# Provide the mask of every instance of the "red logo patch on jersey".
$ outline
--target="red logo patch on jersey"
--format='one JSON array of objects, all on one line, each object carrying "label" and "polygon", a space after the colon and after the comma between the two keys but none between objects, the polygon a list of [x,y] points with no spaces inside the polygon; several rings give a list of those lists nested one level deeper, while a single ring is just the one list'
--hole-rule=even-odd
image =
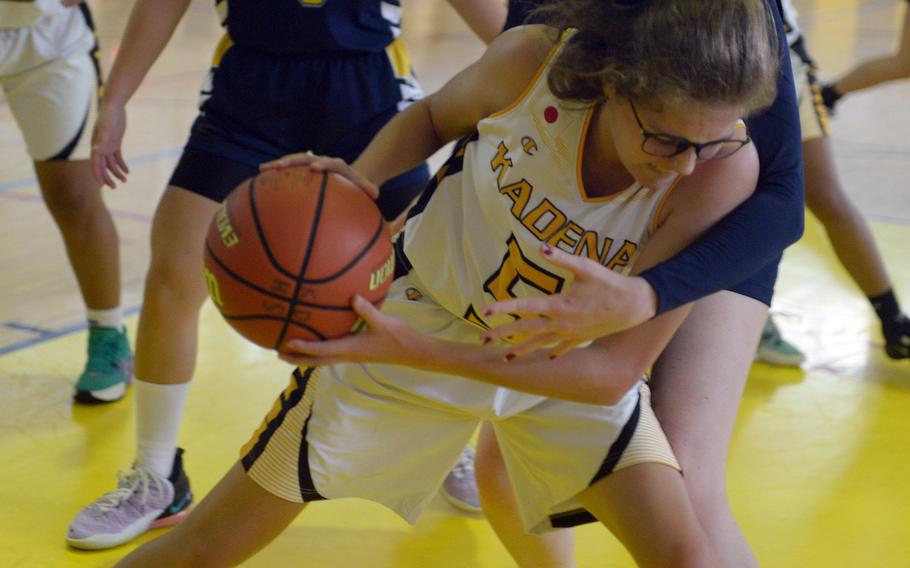
[{"label": "red logo patch on jersey", "polygon": [[547,122],[552,124],[557,120],[558,116],[558,110],[553,106],[548,106],[544,111],[544,117]]}]

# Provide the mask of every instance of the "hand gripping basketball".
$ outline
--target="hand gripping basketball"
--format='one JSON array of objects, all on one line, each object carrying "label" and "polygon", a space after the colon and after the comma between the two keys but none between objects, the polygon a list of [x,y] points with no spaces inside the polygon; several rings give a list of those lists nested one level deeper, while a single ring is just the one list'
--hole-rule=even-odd
[{"label": "hand gripping basketball", "polygon": [[393,279],[394,255],[385,222],[375,203],[360,188],[341,176],[327,171],[315,171],[307,167],[289,167],[281,169],[269,169],[242,183],[227,197],[211,222],[205,243],[204,272],[210,296],[229,324],[243,336],[264,347],[278,349],[289,339],[321,340],[343,336],[356,330],[358,318],[351,305],[356,294],[375,305],[380,305]]}]

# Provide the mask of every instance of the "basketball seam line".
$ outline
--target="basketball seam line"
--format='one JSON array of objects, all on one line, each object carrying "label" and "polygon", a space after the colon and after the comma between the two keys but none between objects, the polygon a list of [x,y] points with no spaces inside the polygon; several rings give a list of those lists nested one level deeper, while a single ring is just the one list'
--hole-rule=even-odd
[{"label": "basketball seam line", "polygon": [[[290,303],[293,301],[291,297],[287,297],[277,294],[262,287],[246,279],[227,266],[215,253],[212,249],[210,245],[206,243],[207,252],[223,271],[229,276],[235,280],[256,291],[279,300]],[[349,306],[339,306],[306,302],[298,300],[297,304],[303,306],[334,311],[353,311],[353,308]]]},{"label": "basketball seam line", "polygon": [[302,279],[300,283],[311,284],[321,284],[335,279],[343,275],[357,264],[365,255],[369,253],[373,246],[377,241],[384,227],[384,221],[380,214],[379,221],[379,225],[370,240],[361,250],[354,259],[351,260],[349,264],[341,268],[338,272],[320,279]]},{"label": "basketball seam line", "polygon": [[265,253],[267,258],[276,270],[291,279],[295,279],[295,275],[290,271],[284,268],[273,255],[270,248],[259,217],[254,194],[256,187],[256,176],[250,179],[248,195],[251,214],[259,239],[258,239]]},{"label": "basketball seam line", "polygon": [[[286,317],[266,315],[247,315],[229,316],[225,315],[224,318],[232,321],[237,320],[241,321],[258,320],[276,320],[284,322],[286,321]],[[296,326],[303,328],[311,332],[322,340],[326,337],[316,329],[310,326],[292,319],[291,319],[289,323]]]},{"label": "basketball seam line", "polygon": [[279,334],[274,348],[277,350],[283,342],[290,322],[293,318],[294,312],[298,304],[299,291],[303,283],[302,280],[309,263],[321,219],[321,212],[324,204],[325,196],[328,180],[328,172],[323,171],[318,200],[313,214],[309,237],[306,251],[302,260],[301,267],[295,279],[295,286],[284,324]]}]

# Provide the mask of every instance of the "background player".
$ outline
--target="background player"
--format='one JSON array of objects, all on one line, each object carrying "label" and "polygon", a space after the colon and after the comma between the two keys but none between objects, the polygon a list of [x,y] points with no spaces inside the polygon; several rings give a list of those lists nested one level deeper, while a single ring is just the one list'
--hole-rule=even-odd
[{"label": "background player", "polygon": [[[480,336],[482,316],[471,307],[501,294],[551,290],[565,273],[542,274],[537,246],[550,235],[554,246],[591,244],[589,229],[614,238],[615,264],[631,264],[637,253],[628,249],[659,225],[639,260],[646,265],[661,261],[747,196],[757,177],[757,158],[749,145],[735,118],[744,110],[772,99],[776,68],[769,21],[761,2],[702,3],[671,0],[651,3],[559,2],[583,29],[560,55],[548,79],[569,101],[561,103],[550,93],[544,61],[547,32],[534,27],[513,31],[498,39],[480,62],[458,76],[433,97],[412,106],[389,124],[354,165],[370,179],[382,180],[422,159],[450,138],[467,135],[416,207],[400,242],[402,268],[410,268],[379,313],[360,302],[354,304],[370,325],[370,332],[333,342],[289,344],[295,362],[331,366],[297,371],[294,382],[244,452],[244,458],[181,527],[130,556],[122,565],[212,563],[229,565],[243,560],[273,537],[303,508],[302,500],[356,495],[380,501],[413,519],[481,418],[492,418],[520,495],[525,526],[540,528],[548,508],[588,484],[617,435],[594,425],[603,406],[634,383],[672,333],[686,310],[677,310],[552,362],[544,356],[508,363],[498,348],[472,345]],[[620,536],[641,565],[714,565],[711,552],[688,505],[680,477],[664,465],[642,463],[601,479],[578,497]],[[724,68],[665,66],[668,51]],[[571,65],[601,72],[580,83],[557,71]],[[490,385],[500,385],[588,404],[533,397]],[[523,153],[522,135],[533,138],[539,151]],[[585,457],[589,441],[604,451],[594,460]],[[341,170],[357,179],[339,160],[316,164]],[[300,154],[277,164],[307,163],[314,158]],[[491,386],[443,374],[455,370]],[[727,35],[732,21],[749,29]],[[560,221],[535,215],[542,207]],[[524,278],[515,280],[505,269],[519,270]],[[642,399],[642,425],[647,419],[647,402]],[[634,445],[635,425],[625,427]],[[340,360],[356,360],[363,364],[332,364]]]},{"label": "background player", "polygon": [[[389,118],[421,96],[403,43],[397,39],[400,27],[400,7],[397,1],[363,0],[314,4],[283,1],[220,0],[215,4],[226,30],[202,90],[202,104],[186,146],[158,206],[152,223],[151,256],[137,338],[136,384],[137,452],[133,469],[120,478],[117,488],[80,512],[70,525],[66,541],[80,548],[106,548],[127,542],[150,528],[179,521],[193,499],[176,442],[195,364],[199,310],[207,294],[200,269],[205,230],[220,201],[241,181],[256,174],[260,163],[294,151],[329,153],[353,160]],[[126,125],[125,105],[164,47],[189,4],[189,0],[136,1],[109,79],[95,130],[93,161],[97,177],[109,185],[125,180],[128,172],[120,147]],[[427,181],[426,165],[417,166],[384,184],[378,205],[390,220],[403,212]],[[469,17],[471,25],[490,37],[504,16],[487,21],[496,10],[473,0],[454,3]]]},{"label": "background player", "polygon": [[31,0],[22,2],[0,1],[0,86],[25,139],[43,197],[63,237],[69,259],[85,303],[89,325],[88,359],[84,370],[76,382],[74,398],[77,402],[92,403],[112,402],[122,398],[132,377],[133,360],[122,318],[120,302],[120,273],[118,236],[110,214],[103,202],[99,183],[94,179],[89,161],[90,142],[86,126],[97,111],[97,95],[101,85],[98,52],[91,15],[87,6],[76,0]]},{"label": "background player", "polygon": [[[868,299],[879,319],[887,355],[894,359],[910,359],[910,320],[902,312],[873,236],[861,213],[848,197],[839,180],[829,139],[827,110],[823,107],[816,78],[816,67],[808,52],[799,30],[796,11],[791,0],[783,0],[784,14],[792,66],[797,87],[802,131],[807,206],[823,225],[834,250],[841,263]],[[782,340],[770,318],[759,348],[759,358],[768,362],[787,365],[798,365],[804,358],[800,352]]]},{"label": "background player", "polygon": [[897,51],[893,54],[864,61],[850,69],[840,77],[822,87],[821,92],[823,101],[828,110],[832,111],[839,100],[850,93],[862,90],[889,81],[910,78],[910,9],[905,9],[903,22],[899,37],[899,46]]}]

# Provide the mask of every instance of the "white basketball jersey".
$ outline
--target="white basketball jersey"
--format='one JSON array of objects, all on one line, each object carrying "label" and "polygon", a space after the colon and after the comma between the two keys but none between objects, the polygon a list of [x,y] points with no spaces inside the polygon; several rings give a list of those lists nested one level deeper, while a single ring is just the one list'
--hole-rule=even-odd
[{"label": "white basketball jersey", "polygon": [[26,27],[36,24],[42,17],[59,14],[66,10],[59,0],[0,0],[0,29],[8,29]]},{"label": "white basketball jersey", "polygon": [[519,98],[505,109],[479,122],[476,135],[460,142],[453,155],[440,170],[405,226],[404,252],[425,292],[449,312],[484,327],[508,322],[508,316],[499,320],[482,317],[483,308],[495,300],[558,293],[569,284],[573,276],[545,261],[539,250],[544,241],[574,255],[586,256],[618,272],[627,273],[654,229],[659,210],[673,186],[657,191],[636,184],[606,197],[590,197],[582,181],[582,154],[594,109],[555,98],[547,83],[547,68],[567,38],[566,34]]}]

